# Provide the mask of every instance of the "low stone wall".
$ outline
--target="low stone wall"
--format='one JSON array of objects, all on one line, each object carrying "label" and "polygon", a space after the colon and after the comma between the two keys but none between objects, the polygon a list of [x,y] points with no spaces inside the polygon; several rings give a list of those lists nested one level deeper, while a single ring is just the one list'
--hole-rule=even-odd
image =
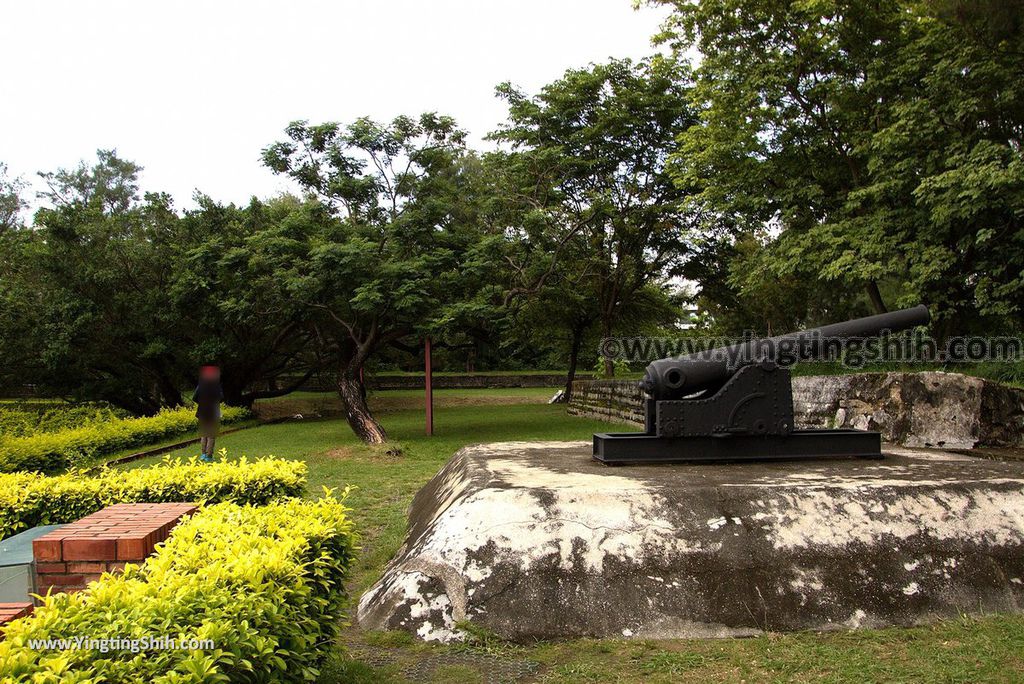
[{"label": "low stone wall", "polygon": [[[869,373],[827,376],[801,376],[793,379],[793,398],[797,427],[847,427],[880,431],[884,441],[906,446],[967,449],[979,446],[1019,446],[1024,443],[1024,391],[980,378],[953,373],[923,372],[919,373]],[[576,382],[569,413],[643,427],[642,395],[635,381],[596,380]]]},{"label": "low stone wall", "polygon": [[[482,374],[462,374],[458,375],[433,375],[432,382],[434,389],[475,389],[564,387],[566,380],[566,374],[512,374],[504,375]],[[410,375],[406,376],[367,376],[367,388],[378,390],[419,389],[425,388],[425,378],[421,375]]]},{"label": "low stone wall", "polygon": [[[454,375],[433,375],[433,385],[434,389],[480,389],[513,388],[564,387],[566,380],[565,373],[523,374],[481,374],[467,373]],[[372,390],[388,390],[421,389],[425,388],[425,379],[423,375],[368,375],[366,379],[367,387]],[[336,389],[334,377],[327,375],[312,378],[299,388],[300,391],[332,391]],[[279,384],[288,385],[287,379],[282,379]],[[590,374],[580,374],[588,377]]]},{"label": "low stone wall", "polygon": [[643,405],[644,396],[637,380],[578,380],[573,383],[573,394],[567,410],[572,415],[595,418],[612,422],[617,422],[643,428],[644,424]]}]

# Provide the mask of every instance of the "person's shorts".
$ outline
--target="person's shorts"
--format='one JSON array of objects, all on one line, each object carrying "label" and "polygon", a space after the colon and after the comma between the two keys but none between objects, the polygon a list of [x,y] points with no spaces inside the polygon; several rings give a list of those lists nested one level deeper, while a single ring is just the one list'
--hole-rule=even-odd
[{"label": "person's shorts", "polygon": [[215,420],[199,420],[199,432],[200,436],[205,438],[210,437],[216,437],[219,429],[219,421]]}]

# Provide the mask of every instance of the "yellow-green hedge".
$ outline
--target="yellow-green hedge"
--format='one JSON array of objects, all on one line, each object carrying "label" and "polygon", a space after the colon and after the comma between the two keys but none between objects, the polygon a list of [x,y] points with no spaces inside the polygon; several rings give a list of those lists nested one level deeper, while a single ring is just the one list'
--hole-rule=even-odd
[{"label": "yellow-green hedge", "polygon": [[131,417],[126,411],[96,402],[68,403],[52,400],[44,401],[0,402],[0,434],[8,437],[19,436],[29,436],[44,432],[54,432],[95,423]]},{"label": "yellow-green hedge", "polygon": [[304,491],[307,470],[304,462],[267,458],[250,461],[244,458],[237,461],[206,463],[166,459],[158,465],[130,470],[105,470],[95,476],[73,473],[55,476],[26,473],[0,474],[0,539],[39,525],[71,522],[115,503],[151,503],[181,501],[213,503],[227,501],[245,504],[263,505],[282,498],[300,496]]},{"label": "yellow-green hedge", "polygon": [[[35,471],[46,473],[60,472],[74,465],[84,464],[94,458],[127,449],[152,444],[161,440],[195,431],[198,425],[192,408],[184,407],[176,409],[167,409],[151,417],[116,419],[84,425],[80,427],[28,436],[0,438],[0,472]],[[222,423],[229,424],[250,417],[250,412],[244,408],[224,407]]]},{"label": "yellow-green hedge", "polygon": [[[316,502],[293,500],[260,508],[221,504],[204,509],[177,527],[167,542],[142,566],[128,566],[123,575],[106,575],[81,594],[52,594],[32,616],[11,622],[0,645],[0,680],[34,682],[38,684],[149,682],[164,684],[191,682],[307,682],[317,679],[319,663],[338,633],[344,598],[343,582],[353,551],[353,534],[346,507],[331,497]],[[178,641],[211,640],[213,648],[146,650],[57,650],[29,640],[117,637],[142,647],[143,639],[172,638]]]}]

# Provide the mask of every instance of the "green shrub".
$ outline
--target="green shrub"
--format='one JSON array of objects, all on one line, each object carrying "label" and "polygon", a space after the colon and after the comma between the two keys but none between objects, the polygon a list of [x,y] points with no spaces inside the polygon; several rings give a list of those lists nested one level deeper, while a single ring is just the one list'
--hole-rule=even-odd
[{"label": "green shrub", "polygon": [[[193,408],[167,409],[151,417],[113,419],[58,431],[41,433],[20,437],[6,437],[0,440],[0,472],[33,471],[56,473],[73,466],[85,464],[98,457],[131,448],[147,445],[168,438],[194,431],[198,427]],[[226,407],[223,411],[222,423],[229,424],[250,417],[250,412],[244,408]]]},{"label": "green shrub", "polygon": [[29,436],[43,432],[54,432],[117,419],[130,418],[130,413],[102,402],[69,403],[53,400],[40,401],[0,402],[0,437],[18,437]]},{"label": "green shrub", "polygon": [[[83,593],[50,595],[32,616],[10,623],[0,644],[0,679],[5,681],[60,682],[151,682],[165,684],[188,682],[296,682],[317,680],[319,663],[337,635],[344,601],[343,581],[353,552],[353,534],[346,507],[329,497],[316,502],[293,500],[260,508],[223,504],[206,508],[179,525],[165,544],[142,566],[129,565],[122,575],[106,575]],[[179,642],[210,640],[213,648],[145,650],[51,649],[34,641],[83,637],[135,640],[171,637]]]},{"label": "green shrub", "polygon": [[38,412],[25,411],[12,408],[0,407],[0,437],[5,438],[27,436],[35,433],[39,418]]},{"label": "green shrub", "polygon": [[263,505],[282,498],[300,496],[305,490],[306,466],[304,462],[267,458],[249,461],[244,458],[234,462],[218,461],[213,464],[167,459],[159,465],[131,470],[105,470],[95,476],[71,473],[52,477],[33,473],[0,474],[0,539],[39,525],[71,522],[115,503],[151,503],[181,501],[213,503],[227,501],[245,504]]},{"label": "green shrub", "polygon": [[54,432],[100,423],[131,418],[131,414],[124,410],[104,405],[84,404],[49,409],[40,414],[36,428],[36,432]]}]

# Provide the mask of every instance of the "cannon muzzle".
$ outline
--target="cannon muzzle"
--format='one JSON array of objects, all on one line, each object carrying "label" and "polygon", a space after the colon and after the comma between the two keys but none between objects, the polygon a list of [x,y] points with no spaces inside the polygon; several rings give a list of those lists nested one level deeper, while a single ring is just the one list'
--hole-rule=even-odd
[{"label": "cannon muzzle", "polygon": [[654,361],[647,368],[640,387],[653,399],[677,399],[706,390],[715,390],[723,384],[741,367],[762,361],[789,362],[819,358],[823,345],[862,338],[875,337],[884,332],[898,332],[929,323],[929,313],[925,304],[915,307],[832,324],[817,328],[769,338],[755,339],[711,350]]}]

